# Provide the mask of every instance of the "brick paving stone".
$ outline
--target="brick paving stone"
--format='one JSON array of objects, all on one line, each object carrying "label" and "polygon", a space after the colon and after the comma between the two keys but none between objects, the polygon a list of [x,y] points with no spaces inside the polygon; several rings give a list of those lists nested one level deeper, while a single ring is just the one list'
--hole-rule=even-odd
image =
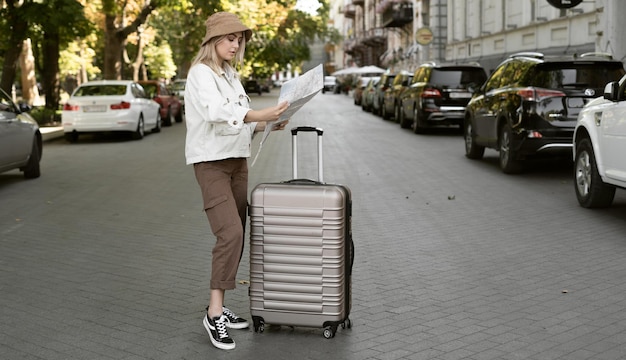
[{"label": "brick paving stone", "polygon": [[[626,358],[626,265],[623,260],[626,250],[626,192],[618,190],[613,208],[595,211],[580,208],[575,199],[569,164],[541,163],[521,175],[507,176],[498,171],[496,151],[487,150],[482,161],[470,161],[463,156],[463,140],[457,131],[438,130],[419,136],[355,107],[348,96],[321,93],[295,115],[290,125],[312,124],[324,128],[325,181],[349,185],[353,194],[353,234],[356,248],[352,290],[352,329],[339,329],[334,339],[323,339],[320,329],[268,326],[262,335],[252,329],[231,331],[238,347],[230,353],[213,348],[201,321],[208,298],[209,261],[214,240],[201,207],[199,192],[191,168],[184,164],[184,124],[178,124],[134,142],[117,136],[83,137],[74,145],[59,139],[45,142],[41,178],[25,182],[18,171],[0,174],[0,349],[2,359],[159,359],[305,359],[549,360],[594,359],[618,360]],[[258,183],[281,181],[291,177],[290,133],[272,133],[250,173],[250,189]],[[238,289],[227,293],[226,304],[239,315],[249,318],[247,246],[238,275]],[[314,178],[314,139],[301,138],[301,175]],[[269,106],[277,101],[276,92],[252,97],[253,107]],[[253,142],[253,152],[258,148],[259,137]]]}]

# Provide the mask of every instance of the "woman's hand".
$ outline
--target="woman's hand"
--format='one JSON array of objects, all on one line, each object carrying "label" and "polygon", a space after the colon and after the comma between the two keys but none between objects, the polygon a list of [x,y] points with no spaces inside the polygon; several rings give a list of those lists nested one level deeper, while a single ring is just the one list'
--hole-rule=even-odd
[{"label": "woman's hand", "polygon": [[272,125],[272,131],[279,130],[284,130],[289,121],[290,120],[286,120],[279,123],[275,124]]},{"label": "woman's hand", "polygon": [[286,111],[290,104],[286,101],[284,101],[279,104],[275,106],[266,108],[259,110],[249,110],[244,118],[244,122],[254,122],[275,121],[279,119],[282,114]]}]

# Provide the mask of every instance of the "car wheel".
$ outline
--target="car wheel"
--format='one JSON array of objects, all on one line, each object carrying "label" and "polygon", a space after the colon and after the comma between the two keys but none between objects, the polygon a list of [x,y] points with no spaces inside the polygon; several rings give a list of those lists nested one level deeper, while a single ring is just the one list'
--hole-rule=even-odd
[{"label": "car wheel", "polygon": [[145,134],[144,123],[143,115],[140,115],[138,122],[137,128],[136,129],[134,133],[133,131],[132,138],[135,140],[139,140],[143,138]]},{"label": "car wheel", "polygon": [[175,118],[175,122],[178,123],[184,122],[183,121],[184,109],[181,105]]},{"label": "car wheel", "polygon": [[74,132],[70,132],[64,133],[64,137],[68,142],[73,143],[77,142],[79,135],[77,132],[73,131]]},{"label": "car wheel", "polygon": [[605,184],[599,175],[592,145],[589,139],[585,138],[578,143],[576,149],[574,172],[574,178],[576,194],[579,203],[582,207],[589,208],[609,207],[613,201],[615,194],[615,187]]},{"label": "car wheel", "polygon": [[170,109],[169,107],[166,115],[165,120],[163,125],[168,127],[171,126],[172,126],[174,117],[173,116],[171,111],[171,107]]},{"label": "car wheel", "polygon": [[412,127],[411,126],[411,124],[407,122],[407,121],[402,105],[400,107],[400,118],[399,123],[400,121],[400,127],[404,129]]},{"label": "car wheel", "polygon": [[400,107],[398,104],[395,104],[394,108],[394,112],[393,117],[394,122],[398,123],[400,120],[400,116],[401,112]]},{"label": "car wheel", "polygon": [[388,114],[386,110],[386,105],[383,101],[383,103],[381,103],[381,108],[380,110],[381,116],[384,120],[388,120]]},{"label": "car wheel", "polygon": [[157,112],[157,115],[156,124],[154,128],[152,130],[153,133],[158,133],[161,131],[162,121],[161,117],[160,116],[160,112]]},{"label": "car wheel", "polygon": [[522,171],[522,162],[515,159],[516,153],[511,149],[511,145],[512,131],[510,126],[507,122],[500,128],[499,145],[499,159],[500,167],[503,172],[507,174],[511,174],[518,173]]},{"label": "car wheel", "polygon": [[473,133],[473,128],[472,124],[470,120],[466,120],[466,123],[464,129],[465,149],[466,157],[470,159],[481,159],[484,155],[485,147],[475,144],[475,137]]},{"label": "car wheel", "polygon": [[412,128],[414,133],[417,134],[424,134],[425,132],[425,128],[422,124],[422,120],[420,116],[419,109],[415,106],[413,113],[413,121]]},{"label": "car wheel", "polygon": [[40,177],[40,157],[41,159],[39,145],[37,139],[33,139],[33,143],[31,152],[28,163],[26,165],[23,170],[25,178],[30,179],[36,178]]}]

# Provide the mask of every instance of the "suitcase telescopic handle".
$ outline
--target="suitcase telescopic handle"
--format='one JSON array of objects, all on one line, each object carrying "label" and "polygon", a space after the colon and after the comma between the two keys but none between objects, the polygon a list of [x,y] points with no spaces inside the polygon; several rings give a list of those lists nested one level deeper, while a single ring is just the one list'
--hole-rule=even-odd
[{"label": "suitcase telescopic handle", "polygon": [[292,155],[293,175],[293,179],[298,179],[297,171],[298,167],[297,158],[298,160],[297,151],[297,136],[298,132],[317,132],[318,162],[318,180],[320,183],[323,182],[323,166],[322,145],[322,141],[323,129],[315,127],[309,126],[299,126],[291,129],[292,137]]}]

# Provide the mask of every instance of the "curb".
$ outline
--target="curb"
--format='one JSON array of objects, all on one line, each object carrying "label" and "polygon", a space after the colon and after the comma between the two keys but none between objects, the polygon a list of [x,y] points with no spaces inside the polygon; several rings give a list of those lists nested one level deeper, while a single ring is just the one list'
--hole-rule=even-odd
[{"label": "curb", "polygon": [[61,127],[40,127],[40,132],[42,135],[42,140],[44,141],[48,141],[56,139],[64,136],[63,128]]}]

